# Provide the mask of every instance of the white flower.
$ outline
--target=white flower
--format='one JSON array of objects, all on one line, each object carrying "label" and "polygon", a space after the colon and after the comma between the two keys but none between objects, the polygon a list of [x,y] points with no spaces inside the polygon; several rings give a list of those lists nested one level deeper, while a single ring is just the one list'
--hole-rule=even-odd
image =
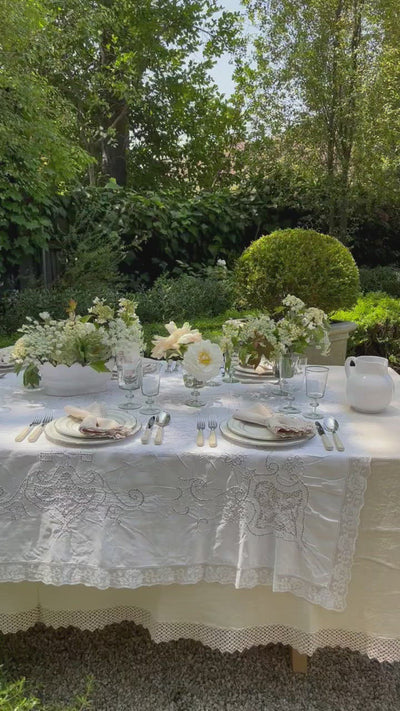
[{"label": "white flower", "polygon": [[219,372],[223,362],[223,355],[220,347],[216,344],[208,340],[200,340],[200,341],[190,344],[183,358],[183,365],[188,374],[200,381],[206,382],[216,376]]},{"label": "white flower", "polygon": [[42,320],[47,321],[45,320],[50,320],[50,314],[47,312],[41,312],[40,314],[39,312],[39,316]]},{"label": "white flower", "polygon": [[216,263],[218,267],[226,267],[226,261],[223,259],[218,259]]},{"label": "white flower", "polygon": [[155,336],[152,342],[154,346],[151,355],[153,358],[158,359],[162,358],[170,351],[172,351],[176,357],[180,357],[182,353],[181,346],[200,341],[202,337],[200,333],[197,329],[192,329],[189,323],[185,322],[181,328],[176,327],[176,323],[172,321],[164,326],[170,335],[165,337],[159,336]]}]

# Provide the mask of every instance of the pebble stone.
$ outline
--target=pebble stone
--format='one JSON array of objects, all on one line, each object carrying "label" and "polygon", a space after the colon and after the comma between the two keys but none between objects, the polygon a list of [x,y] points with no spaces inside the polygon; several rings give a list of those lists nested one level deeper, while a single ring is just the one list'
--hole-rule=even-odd
[{"label": "pebble stone", "polygon": [[0,662],[10,678],[25,677],[31,691],[45,704],[66,706],[73,703],[75,697],[85,691],[87,677],[93,676],[92,708],[96,711],[393,711],[400,710],[400,664],[379,663],[357,653],[339,649],[327,649],[316,652],[310,661],[308,675],[294,674],[291,670],[289,648],[279,645],[254,647],[241,653],[222,653],[189,640],[155,644],[143,628],[129,622],[114,625],[92,632],[82,631],[72,627],[55,629],[39,624],[25,632],[0,636]]}]

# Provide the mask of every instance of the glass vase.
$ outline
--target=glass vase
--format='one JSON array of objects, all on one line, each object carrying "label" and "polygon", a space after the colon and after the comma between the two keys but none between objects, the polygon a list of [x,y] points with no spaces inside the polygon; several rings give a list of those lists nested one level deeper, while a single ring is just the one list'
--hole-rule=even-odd
[{"label": "glass vase", "polygon": [[238,352],[235,351],[231,352],[226,352],[224,355],[224,361],[225,373],[222,379],[224,383],[236,383],[240,382],[238,378],[236,378],[234,374],[236,369],[239,364],[239,357]]}]

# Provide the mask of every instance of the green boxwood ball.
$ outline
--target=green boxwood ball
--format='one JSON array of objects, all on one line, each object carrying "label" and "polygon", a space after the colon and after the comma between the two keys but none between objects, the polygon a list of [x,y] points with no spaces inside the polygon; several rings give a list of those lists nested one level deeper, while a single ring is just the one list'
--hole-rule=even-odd
[{"label": "green boxwood ball", "polygon": [[359,274],[357,266],[349,250],[337,238],[306,229],[288,229],[276,231],[253,242],[243,253],[237,262],[235,275],[238,296],[244,306],[253,308],[272,311],[281,304],[282,299],[290,293],[303,300],[307,307],[314,306],[322,309],[328,314],[340,308],[349,308],[356,302],[359,292]]}]

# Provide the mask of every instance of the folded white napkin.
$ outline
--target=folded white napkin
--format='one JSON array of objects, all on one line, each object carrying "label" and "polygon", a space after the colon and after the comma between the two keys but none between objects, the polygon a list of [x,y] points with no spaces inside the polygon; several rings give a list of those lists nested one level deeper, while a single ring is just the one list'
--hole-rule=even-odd
[{"label": "folded white napkin", "polygon": [[312,422],[308,422],[302,418],[291,415],[286,415],[283,413],[278,413],[259,403],[248,409],[240,409],[233,414],[233,417],[238,420],[263,426],[279,437],[286,438],[311,435],[316,431]]},{"label": "folded white napkin", "polygon": [[65,411],[67,415],[77,420],[82,420],[78,430],[86,436],[94,438],[100,438],[121,439],[131,434],[133,428],[122,425],[113,419],[102,416],[102,407],[95,403],[87,409],[83,409],[72,406],[65,406]]}]

